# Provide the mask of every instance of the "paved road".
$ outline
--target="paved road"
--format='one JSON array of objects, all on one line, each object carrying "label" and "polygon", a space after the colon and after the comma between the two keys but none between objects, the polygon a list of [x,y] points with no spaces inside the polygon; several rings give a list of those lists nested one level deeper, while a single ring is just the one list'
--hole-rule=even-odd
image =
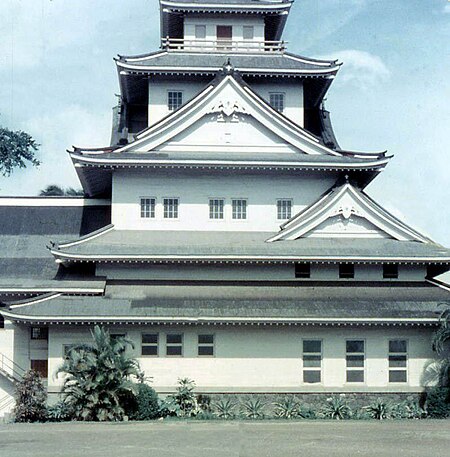
[{"label": "paved road", "polygon": [[374,457],[438,457],[450,455],[450,421],[404,421],[368,422],[364,421],[330,422],[321,421],[277,422],[174,422],[101,424],[85,423],[57,424],[16,424],[0,426],[0,457],[49,457],[53,456],[76,457],[176,457],[180,456],[199,457],[238,457],[300,457],[351,457],[355,456]]}]

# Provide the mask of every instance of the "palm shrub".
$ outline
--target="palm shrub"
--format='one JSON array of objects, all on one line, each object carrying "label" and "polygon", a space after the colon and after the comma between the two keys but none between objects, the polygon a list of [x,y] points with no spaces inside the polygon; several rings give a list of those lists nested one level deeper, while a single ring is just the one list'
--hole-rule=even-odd
[{"label": "palm shrub", "polygon": [[388,419],[392,418],[393,414],[393,408],[391,404],[379,398],[372,403],[364,408],[372,419],[382,420],[384,419]]},{"label": "palm shrub", "polygon": [[38,422],[46,420],[47,402],[47,393],[39,373],[33,370],[30,370],[26,372],[21,381],[16,384],[15,393],[16,404],[13,413],[16,422]]},{"label": "palm shrub", "polygon": [[64,362],[57,371],[57,375],[62,373],[65,377],[62,391],[64,400],[73,408],[75,420],[96,421],[114,421],[123,420],[125,413],[121,400],[127,392],[137,393],[137,385],[132,381],[132,377],[142,380],[142,373],[136,360],[128,355],[127,348],[133,347],[133,343],[124,337],[111,339],[108,331],[96,325],[92,331],[93,343],[89,345],[82,345],[72,348],[67,355]]},{"label": "palm shrub", "polygon": [[73,408],[67,403],[63,401],[59,401],[53,405],[52,405],[47,408],[47,420],[51,422],[61,422],[68,421],[72,420],[74,415]]},{"label": "palm shrub", "polygon": [[178,385],[175,393],[167,397],[160,405],[160,411],[162,416],[193,417],[198,415],[201,411],[201,410],[198,404],[195,392],[195,382],[188,378],[180,378],[178,381]]},{"label": "palm shrub", "polygon": [[[433,334],[432,345],[433,349],[436,353],[438,358],[436,365],[438,369],[438,375],[437,382],[440,387],[450,388],[450,353],[447,343],[450,341],[450,308],[446,308],[441,314],[440,319],[440,328]],[[450,389],[449,390],[448,401],[450,401]]]},{"label": "palm shrub", "polygon": [[291,419],[301,417],[301,409],[299,403],[291,396],[287,396],[280,401],[274,403],[274,413],[276,417],[284,419]]},{"label": "palm shrub", "polygon": [[429,417],[434,418],[450,418],[450,404],[448,401],[448,388],[437,387],[433,387],[427,391],[426,405],[426,411]]},{"label": "palm shrub", "polygon": [[347,419],[351,417],[352,413],[351,409],[348,405],[344,398],[340,396],[334,396],[327,399],[325,403],[322,407],[320,413],[321,416],[328,419],[339,420]]},{"label": "palm shrub", "polygon": [[400,419],[421,419],[426,417],[427,413],[424,409],[420,407],[419,403],[416,401],[407,401],[409,400],[396,404],[392,406],[392,417]]},{"label": "palm shrub", "polygon": [[248,419],[262,419],[265,415],[265,411],[266,403],[259,398],[254,399],[250,398],[246,400],[241,404],[241,412],[242,416]]},{"label": "palm shrub", "polygon": [[236,408],[237,404],[229,398],[227,399],[221,399],[213,405],[214,414],[218,417],[222,419],[231,419],[235,417],[236,413]]}]

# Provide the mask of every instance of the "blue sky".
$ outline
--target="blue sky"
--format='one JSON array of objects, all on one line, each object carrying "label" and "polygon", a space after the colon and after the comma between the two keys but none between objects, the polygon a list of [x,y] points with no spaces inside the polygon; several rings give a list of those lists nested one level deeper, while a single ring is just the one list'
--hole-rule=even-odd
[{"label": "blue sky", "polygon": [[[344,63],[327,97],[326,107],[330,110],[338,139],[343,147],[354,150],[387,150],[395,156],[387,168],[367,189],[368,193],[392,212],[439,242],[450,246],[450,76],[450,3],[446,0],[296,0],[285,31],[289,51],[312,57],[338,58]],[[0,195],[34,195],[49,183],[80,187],[65,150],[74,144],[80,146],[103,146],[109,143],[112,106],[116,103],[117,77],[112,57],[118,53],[127,55],[143,53],[157,49],[159,45],[159,13],[157,0],[0,0],[0,124],[15,129],[24,129],[33,135],[41,145],[39,155],[43,166],[15,172],[8,178],[0,178]]]}]

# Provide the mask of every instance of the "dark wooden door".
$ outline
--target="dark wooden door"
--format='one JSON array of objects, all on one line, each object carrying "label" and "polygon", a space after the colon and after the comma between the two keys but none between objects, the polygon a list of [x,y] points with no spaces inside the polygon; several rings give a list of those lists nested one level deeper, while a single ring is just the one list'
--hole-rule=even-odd
[{"label": "dark wooden door", "polygon": [[231,49],[230,43],[232,40],[232,26],[217,26],[217,49],[220,50],[227,50]]},{"label": "dark wooden door", "polygon": [[31,360],[31,369],[39,373],[40,374],[42,378],[47,379],[48,375],[48,360]]}]

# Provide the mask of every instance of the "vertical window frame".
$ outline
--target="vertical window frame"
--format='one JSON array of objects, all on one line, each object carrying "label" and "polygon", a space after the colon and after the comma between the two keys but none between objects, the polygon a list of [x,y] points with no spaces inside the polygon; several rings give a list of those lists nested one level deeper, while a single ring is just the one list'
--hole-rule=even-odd
[{"label": "vertical window frame", "polygon": [[[196,41],[197,40],[205,40],[207,35],[207,29],[205,24],[196,24],[194,28],[194,33]],[[201,29],[202,31],[202,33],[198,33]],[[203,36],[198,36],[201,35]]]},{"label": "vertical window frame", "polygon": [[[215,357],[216,353],[216,337],[214,333],[202,333],[197,335],[197,356],[203,358],[208,358]],[[200,338],[203,336],[212,337],[212,342],[210,343],[204,343],[200,342]],[[200,349],[202,348],[211,348],[212,350],[212,354],[200,354]]]},{"label": "vertical window frame", "polygon": [[280,113],[284,113],[286,106],[286,94],[283,92],[270,92],[269,95],[269,103],[271,107]]},{"label": "vertical window frame", "polygon": [[[302,341],[302,383],[308,385],[318,385],[323,384],[323,340],[315,338],[303,338]],[[320,357],[320,367],[305,367],[305,357]],[[320,343],[320,352],[305,351],[305,342],[309,342]],[[305,381],[305,373],[309,373],[312,372],[319,372],[319,382],[309,382]]]},{"label": "vertical window frame", "polygon": [[[403,385],[407,385],[409,382],[409,340],[402,338],[397,338],[393,339],[388,339],[388,384],[390,385],[394,384]],[[401,367],[391,366],[391,357],[405,357],[405,366]],[[391,351],[391,342],[405,342],[405,352],[397,351]],[[396,373],[401,372],[405,374],[405,381],[391,381],[391,373]]]},{"label": "vertical window frame", "polygon": [[175,220],[179,219],[180,205],[180,199],[177,197],[164,197],[163,200],[163,219],[168,220]]},{"label": "vertical window frame", "polygon": [[244,198],[233,198],[231,203],[232,215],[232,220],[235,221],[244,221],[248,219],[248,200]]},{"label": "vertical window frame", "polygon": [[[182,333],[175,332],[167,333],[165,336],[165,356],[170,358],[183,357],[184,357],[184,334]],[[169,343],[169,337],[171,337],[172,336],[180,336],[181,342],[179,343]],[[168,349],[174,347],[180,347],[180,354],[170,354],[168,353]]]},{"label": "vertical window frame", "polygon": [[[141,357],[159,357],[160,355],[160,336],[159,332],[142,332],[141,335]],[[156,348],[156,353],[154,354],[144,354],[144,348],[150,348],[148,347],[155,348]],[[144,336],[156,336],[156,342],[144,342]]]},{"label": "vertical window frame", "polygon": [[[253,41],[255,38],[255,27],[252,25],[244,25],[242,29],[242,34],[243,40],[248,41]],[[250,32],[252,33],[247,33]]]},{"label": "vertical window frame", "polygon": [[183,104],[184,95],[182,90],[168,90],[167,93],[167,107],[170,113],[180,108]]},{"label": "vertical window frame", "polygon": [[290,219],[292,218],[293,200],[292,198],[280,198],[276,200],[277,208],[277,220],[281,221],[285,221]]},{"label": "vertical window frame", "polygon": [[224,220],[225,218],[225,199],[223,198],[217,198],[211,197],[208,202],[209,218],[209,220],[215,221],[220,220]]},{"label": "vertical window frame", "polygon": [[149,197],[144,196],[140,197],[140,218],[143,219],[155,219],[156,217],[156,205],[157,201],[156,197]]},{"label": "vertical window frame", "polygon": [[34,341],[48,341],[49,334],[49,330],[48,327],[42,326],[31,326],[30,329],[30,339]]},{"label": "vertical window frame", "polygon": [[[367,364],[366,359],[366,355],[367,349],[366,344],[366,340],[361,338],[356,338],[352,339],[345,339],[346,348],[346,374],[345,383],[353,385],[356,384],[362,385],[366,384],[367,375],[366,368]],[[348,351],[348,342],[363,342],[363,352],[353,351]],[[362,372],[363,377],[363,381],[349,381],[349,377],[348,375],[352,372]],[[349,366],[349,357],[362,357],[363,365],[361,366]]]}]

